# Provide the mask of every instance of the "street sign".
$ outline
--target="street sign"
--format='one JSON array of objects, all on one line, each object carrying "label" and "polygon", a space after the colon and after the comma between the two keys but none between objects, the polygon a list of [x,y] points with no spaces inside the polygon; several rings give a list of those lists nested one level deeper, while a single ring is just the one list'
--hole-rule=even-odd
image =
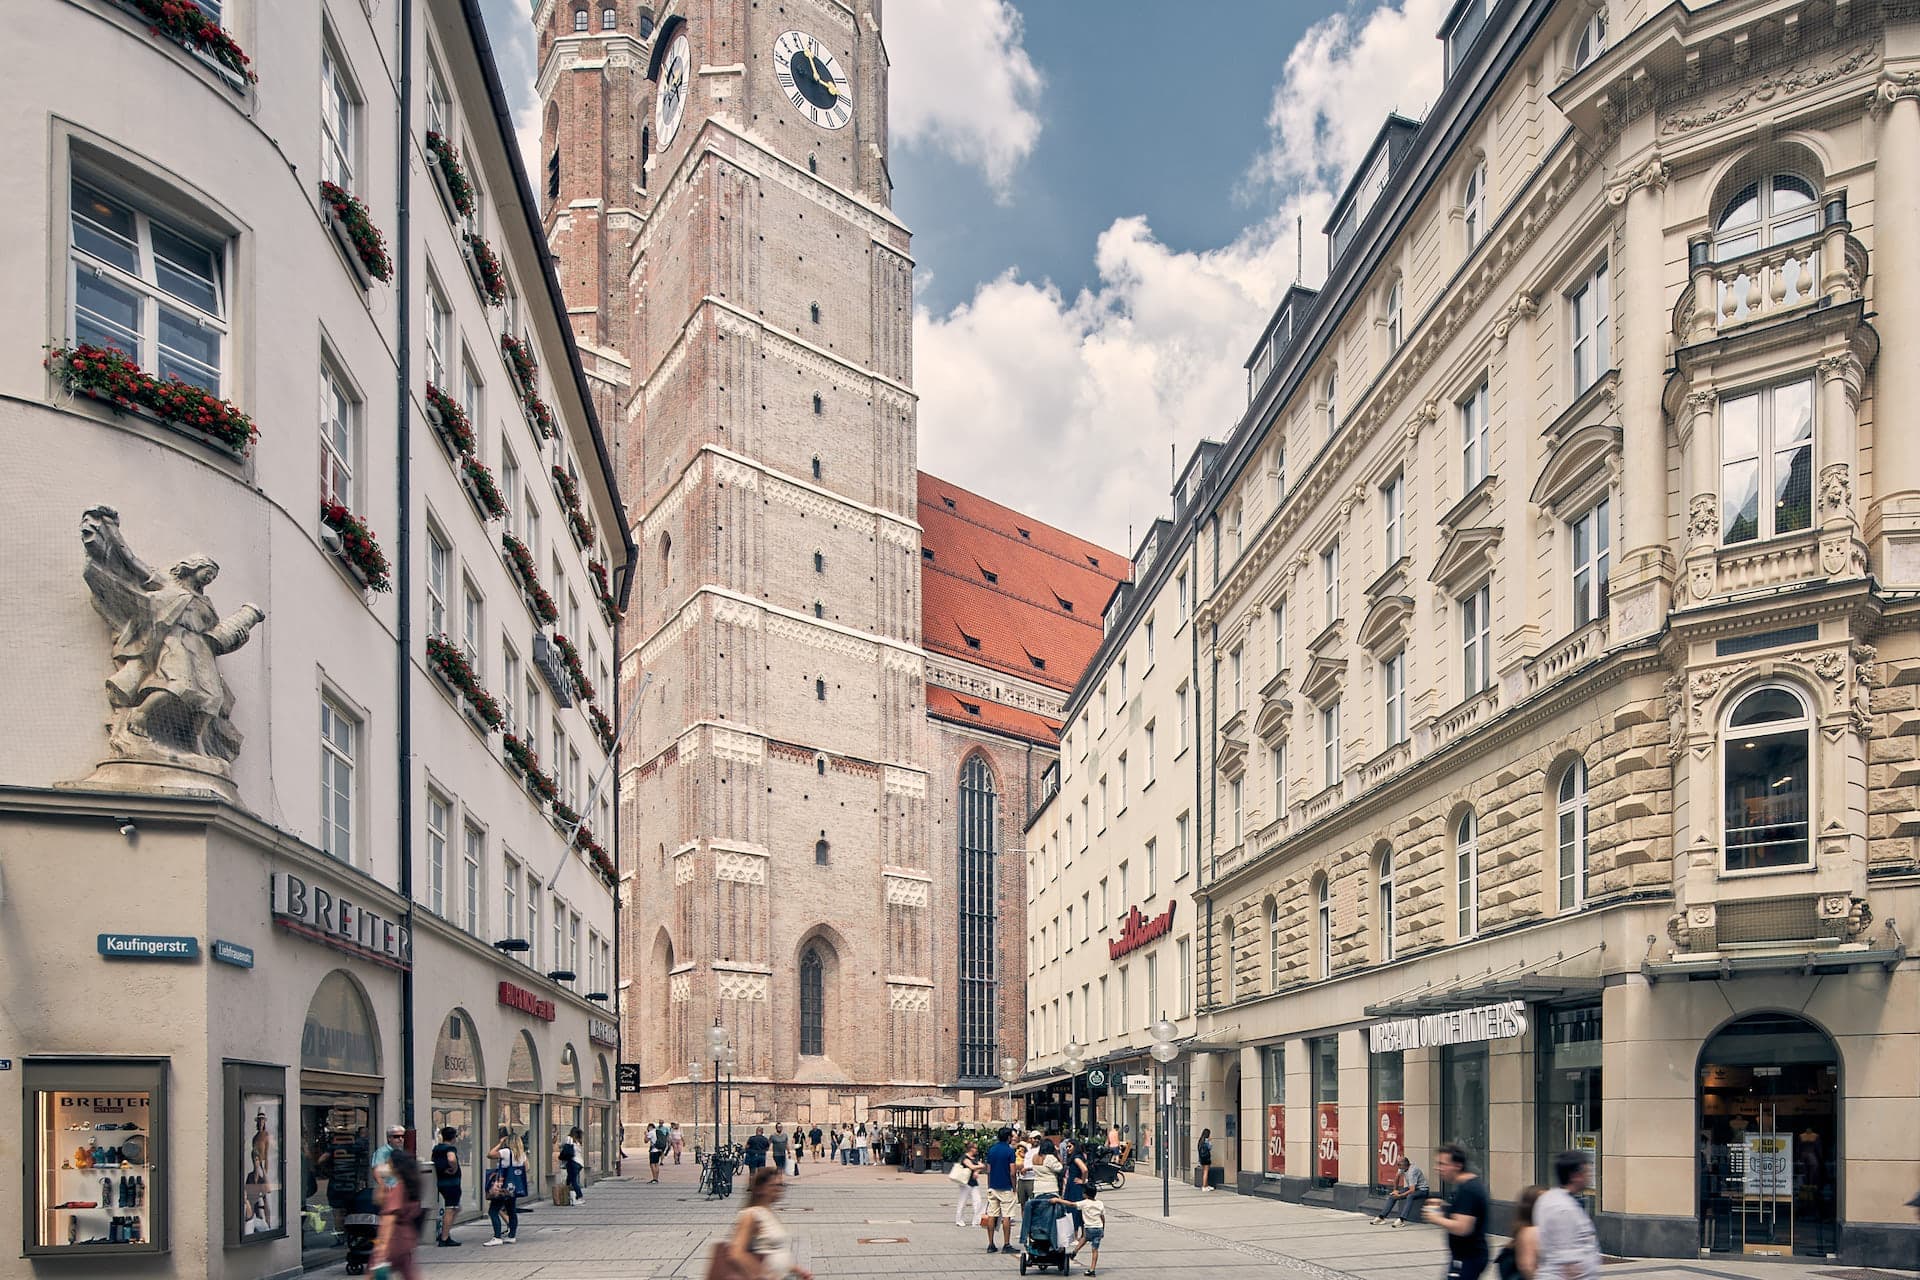
[{"label": "street sign", "polygon": [[1092,1068],[1086,1073],[1089,1090],[1101,1090],[1106,1088],[1108,1083],[1108,1072],[1101,1068]]},{"label": "street sign", "polygon": [[1152,1091],[1151,1077],[1147,1075],[1129,1075],[1125,1077],[1126,1091],[1128,1095],[1150,1095]]},{"label": "street sign", "polygon": [[641,1076],[639,1063],[619,1063],[616,1068],[617,1088],[620,1093],[638,1093],[641,1088]]}]

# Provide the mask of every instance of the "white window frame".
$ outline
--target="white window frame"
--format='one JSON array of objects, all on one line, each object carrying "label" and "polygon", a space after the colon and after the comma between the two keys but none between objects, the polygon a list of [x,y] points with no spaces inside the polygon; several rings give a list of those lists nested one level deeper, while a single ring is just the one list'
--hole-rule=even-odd
[{"label": "white window frame", "polygon": [[1229,798],[1231,818],[1232,845],[1236,847],[1244,841],[1244,777],[1236,777],[1229,782]]},{"label": "white window frame", "polygon": [[1391,653],[1381,664],[1385,745],[1389,747],[1398,745],[1407,739],[1406,695],[1405,680],[1406,651],[1404,647]]},{"label": "white window frame", "polygon": [[1332,927],[1332,907],[1329,876],[1322,875],[1319,879],[1316,896],[1316,955],[1318,967],[1318,977],[1325,979],[1331,977],[1332,961],[1331,931]]},{"label": "white window frame", "polygon": [[449,391],[447,365],[452,343],[452,312],[443,290],[436,279],[429,274],[426,285],[427,307],[427,322],[425,329],[426,376],[429,383],[443,391]]},{"label": "white window frame", "polygon": [[[1721,545],[1742,546],[1782,537],[1803,535],[1814,527],[1812,485],[1819,459],[1815,445],[1819,430],[1818,385],[1812,376],[1803,374],[1722,398],[1719,405]],[[1807,456],[1806,474],[1809,480],[1806,524],[1797,529],[1779,530],[1776,514],[1779,475],[1783,464],[1791,475],[1792,456],[1804,452]],[[1752,536],[1735,541],[1731,535],[1736,505],[1729,501],[1728,475],[1735,467],[1754,466],[1757,498],[1756,526]],[[1775,399],[1787,388],[1805,386],[1809,410],[1805,437],[1778,443],[1779,425]],[[1748,401],[1754,402],[1753,451],[1732,454],[1727,418],[1729,407]]]},{"label": "white window frame", "polygon": [[355,191],[355,167],[358,127],[359,96],[351,73],[345,69],[345,59],[329,28],[323,28],[319,80],[321,96],[320,111],[320,177],[351,193]]},{"label": "white window frame", "polygon": [[363,723],[341,700],[324,691],[321,696],[320,732],[321,760],[321,814],[319,847],[330,856],[350,865],[354,862],[354,839],[357,814],[356,766]]},{"label": "white window frame", "polygon": [[1376,860],[1376,893],[1378,910],[1379,950],[1381,963],[1391,962],[1395,956],[1394,936],[1396,911],[1394,900],[1394,870],[1391,848],[1381,850]]},{"label": "white window frame", "polygon": [[354,481],[359,429],[359,402],[331,359],[323,355],[320,365],[320,453],[321,495],[323,502],[336,502],[351,509],[355,508]]},{"label": "white window frame", "polygon": [[482,931],[484,898],[481,883],[482,870],[486,864],[486,834],[484,829],[469,819],[463,827],[462,864],[462,927],[473,936],[479,937]]},{"label": "white window frame", "polygon": [[1176,820],[1179,856],[1180,878],[1184,878],[1192,872],[1191,814],[1183,811]]},{"label": "white window frame", "polygon": [[1339,402],[1338,369],[1336,368],[1328,373],[1324,386],[1325,404],[1325,425],[1326,435],[1329,440],[1336,434],[1339,424]]},{"label": "white window frame", "polygon": [[1584,761],[1575,759],[1562,772],[1557,786],[1555,813],[1555,842],[1557,854],[1557,909],[1561,912],[1577,911],[1585,906],[1589,848],[1588,810],[1587,804],[1588,782]]},{"label": "white window frame", "polygon": [[1484,160],[1477,163],[1469,173],[1463,192],[1463,225],[1466,251],[1470,255],[1485,237],[1487,212],[1486,203],[1487,167]]},{"label": "white window frame", "polygon": [[1602,7],[1594,12],[1582,26],[1575,42],[1571,61],[1574,70],[1582,69],[1600,55],[1608,47],[1608,12]]},{"label": "white window frame", "polygon": [[1568,523],[1572,625],[1578,627],[1608,616],[1610,611],[1608,580],[1610,568],[1611,518],[1610,495],[1603,495],[1592,505]]},{"label": "white window frame", "polygon": [[1269,971],[1269,992],[1276,992],[1281,985],[1282,963],[1281,932],[1279,922],[1279,909],[1277,901],[1270,899],[1265,905],[1265,914]]},{"label": "white window frame", "polygon": [[1490,468],[1489,381],[1483,377],[1474,389],[1457,403],[1460,432],[1462,468],[1462,493],[1467,493],[1487,477]]},{"label": "white window frame", "polygon": [[1274,671],[1276,675],[1287,667],[1286,624],[1287,603],[1284,598],[1275,602],[1269,609],[1269,616],[1273,634]]},{"label": "white window frame", "polygon": [[452,815],[452,803],[433,789],[429,789],[427,797],[426,822],[428,881],[427,907],[435,914],[444,918],[446,898],[445,887],[448,830]]},{"label": "white window frame", "polygon": [[1478,819],[1474,810],[1469,809],[1463,813],[1454,833],[1455,887],[1455,923],[1458,937],[1465,940],[1478,934]]},{"label": "white window frame", "polygon": [[1479,587],[1459,598],[1463,652],[1463,698],[1477,695],[1490,687],[1492,682],[1491,655],[1490,583],[1482,583]]},{"label": "white window frame", "polygon": [[1399,561],[1405,553],[1404,533],[1405,517],[1404,472],[1396,472],[1380,489],[1382,500],[1382,523],[1383,567],[1390,567]]},{"label": "white window frame", "polygon": [[1603,257],[1576,287],[1567,294],[1567,301],[1573,393],[1577,398],[1610,369],[1612,360],[1610,319],[1611,303],[1608,261]]},{"label": "white window frame", "polygon": [[1236,714],[1244,708],[1243,677],[1244,660],[1242,647],[1236,647],[1229,652],[1229,668],[1231,687],[1231,711]]},{"label": "white window frame", "polygon": [[1320,710],[1320,724],[1322,739],[1324,787],[1332,787],[1341,781],[1341,752],[1340,735],[1341,699],[1335,698]]},{"label": "white window frame", "polygon": [[1387,345],[1387,353],[1390,357],[1400,349],[1403,339],[1403,303],[1404,279],[1396,276],[1388,291],[1385,304],[1385,326]]},{"label": "white window frame", "polygon": [[1340,542],[1336,539],[1323,550],[1320,557],[1323,588],[1324,625],[1330,625],[1340,617]]},{"label": "white window frame", "polygon": [[1286,770],[1286,748],[1284,743],[1270,748],[1269,759],[1272,781],[1276,820],[1284,818],[1288,811],[1288,782]]}]

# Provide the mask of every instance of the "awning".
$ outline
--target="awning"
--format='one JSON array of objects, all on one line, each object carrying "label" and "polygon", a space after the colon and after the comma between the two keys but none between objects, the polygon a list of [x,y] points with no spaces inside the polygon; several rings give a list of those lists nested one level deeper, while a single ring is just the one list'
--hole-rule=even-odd
[{"label": "awning", "polygon": [[930,1110],[958,1109],[960,1104],[952,1100],[938,1096],[924,1096],[898,1099],[873,1105],[873,1109],[885,1111]]},{"label": "awning", "polygon": [[1519,1000],[1531,1003],[1550,1003],[1585,995],[1597,995],[1605,985],[1601,977],[1568,977],[1558,978],[1524,975],[1409,996],[1378,1005],[1367,1006],[1363,1012],[1370,1018],[1399,1018],[1466,1009],[1509,1000]]},{"label": "awning", "polygon": [[1651,984],[1665,978],[1701,978],[1730,979],[1741,976],[1788,972],[1809,975],[1838,974],[1854,969],[1877,967],[1890,972],[1907,957],[1904,942],[1888,948],[1818,951],[1748,955],[1715,954],[1664,961],[1645,961],[1641,970]]},{"label": "awning", "polygon": [[1016,1096],[1028,1094],[1048,1089],[1055,1085],[1068,1081],[1071,1077],[1069,1073],[1060,1073],[1017,1082],[1007,1087],[1006,1092]]},{"label": "awning", "polygon": [[1229,1027],[1218,1028],[1175,1042],[1183,1053],[1208,1054],[1213,1053],[1237,1053],[1241,1047],[1238,1024]]}]

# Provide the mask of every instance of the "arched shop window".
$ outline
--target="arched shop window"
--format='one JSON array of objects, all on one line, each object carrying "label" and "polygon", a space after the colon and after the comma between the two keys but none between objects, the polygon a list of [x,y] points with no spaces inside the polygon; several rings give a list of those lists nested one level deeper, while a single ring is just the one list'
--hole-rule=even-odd
[{"label": "arched shop window", "polygon": [[1721,732],[1726,871],[1762,870],[1805,865],[1811,861],[1810,769],[1813,722],[1807,705],[1796,691],[1781,685],[1766,685],[1745,694],[1730,709]]}]

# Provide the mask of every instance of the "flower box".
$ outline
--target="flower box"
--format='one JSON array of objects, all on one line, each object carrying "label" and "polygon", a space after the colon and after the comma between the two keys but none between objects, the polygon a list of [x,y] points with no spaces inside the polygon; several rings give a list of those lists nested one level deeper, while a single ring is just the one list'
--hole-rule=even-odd
[{"label": "flower box", "polygon": [[549,406],[537,396],[530,396],[523,403],[523,408],[530,427],[537,439],[543,441],[554,439],[557,435],[557,426],[552,412]]},{"label": "flower box", "polygon": [[429,171],[451,218],[458,219],[471,217],[474,211],[473,193],[457,148],[440,133],[429,130],[425,139],[429,162]]},{"label": "flower box", "polygon": [[476,286],[487,303],[496,306],[504,306],[506,299],[506,281],[504,269],[499,259],[485,239],[470,232],[463,235],[463,255]]},{"label": "flower box", "polygon": [[596,738],[605,752],[612,753],[617,741],[616,729],[604,712],[596,704],[590,704],[587,709],[587,716]]},{"label": "flower box", "polygon": [[429,381],[425,397],[427,422],[433,428],[451,457],[456,458],[474,453],[475,439],[470,420],[463,407],[447,393]]},{"label": "flower box", "polygon": [[557,799],[557,786],[552,778],[541,769],[537,755],[528,744],[513,733],[509,732],[502,735],[503,756],[510,770],[518,776],[537,805]]},{"label": "flower box", "polygon": [[363,290],[369,289],[372,280],[391,281],[393,266],[380,231],[374,226],[364,203],[332,182],[322,181],[319,185],[323,217],[343,251],[347,262]]},{"label": "flower box", "polygon": [[570,532],[581,549],[587,549],[592,543],[594,531],[592,523],[583,512],[578,485],[571,475],[562,467],[556,464],[550,470],[555,491],[562,504]]},{"label": "flower box", "polygon": [[597,602],[605,619],[610,626],[617,622],[617,605],[610,588],[610,576],[606,565],[597,560],[589,559],[588,569]]},{"label": "flower box", "polygon": [[507,514],[507,506],[492,472],[483,462],[469,454],[461,457],[458,463],[460,482],[483,520],[501,520]]},{"label": "flower box", "polygon": [[228,32],[190,0],[121,0],[122,5],[145,21],[151,33],[164,36],[206,60],[231,84],[240,89],[259,80],[250,65],[250,60]]},{"label": "flower box", "polygon": [[391,590],[390,566],[371,531],[361,519],[340,503],[322,503],[322,542],[366,589],[383,593]]},{"label": "flower box", "polygon": [[574,846],[581,851],[595,871],[609,887],[616,884],[618,877],[617,870],[611,858],[597,840],[589,828],[583,825],[576,830],[573,839]]},{"label": "flower box", "polygon": [[594,687],[588,678],[578,649],[567,636],[556,633],[552,642],[560,655],[564,669],[582,701],[590,701],[597,695]]},{"label": "flower box", "polygon": [[481,684],[464,649],[456,642],[443,635],[428,636],[426,648],[428,670],[454,696],[464,715],[486,734],[498,729],[504,722],[504,714],[499,703]]},{"label": "flower box", "polygon": [[521,588],[523,598],[538,621],[545,625],[552,625],[558,621],[557,604],[539,581],[537,570],[530,549],[510,532],[502,531],[501,542],[503,556]]},{"label": "flower box", "polygon": [[502,333],[500,337],[501,351],[509,373],[523,402],[534,396],[537,384],[538,364],[528,343],[512,334]]},{"label": "flower box", "polygon": [[70,348],[51,347],[43,363],[69,392],[91,398],[122,412],[134,414],[194,438],[236,458],[245,457],[258,433],[253,421],[235,406],[173,376],[161,379],[147,373],[121,351],[82,343]]}]

